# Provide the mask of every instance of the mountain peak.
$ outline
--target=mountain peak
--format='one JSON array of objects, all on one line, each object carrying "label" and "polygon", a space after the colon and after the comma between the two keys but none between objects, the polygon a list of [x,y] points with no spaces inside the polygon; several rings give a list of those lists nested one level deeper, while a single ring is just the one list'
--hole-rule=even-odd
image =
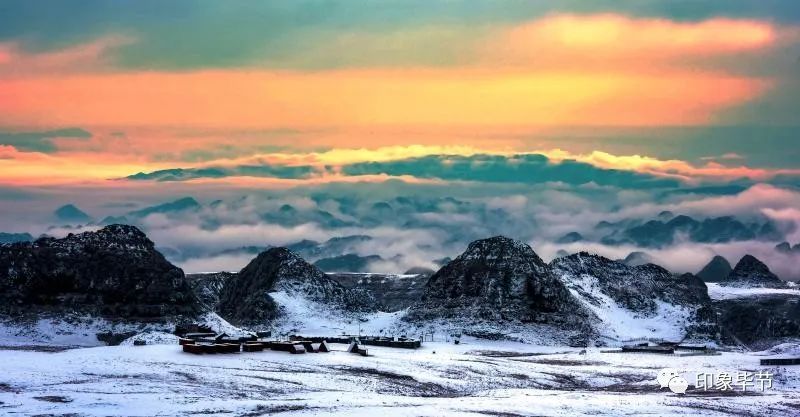
[{"label": "mountain peak", "polygon": [[576,306],[566,287],[552,274],[550,269],[527,244],[502,236],[470,242],[466,251],[433,274],[427,283],[423,299],[414,309],[414,315],[422,318],[450,314],[455,309],[465,317],[480,317],[484,319],[494,319],[513,318],[524,322],[539,314],[567,311]]},{"label": "mountain peak", "polygon": [[63,222],[76,223],[85,223],[91,221],[91,217],[73,204],[67,204],[60,207],[54,211],[54,215],[56,219]]},{"label": "mountain peak", "polygon": [[723,257],[719,255],[715,255],[696,275],[705,282],[718,282],[726,280],[729,275],[733,270],[729,262]]},{"label": "mountain peak", "polygon": [[770,287],[774,288],[783,287],[786,285],[783,281],[770,271],[769,267],[750,254],[745,254],[740,260],[722,284],[729,286],[741,286]]},{"label": "mountain peak", "polygon": [[11,308],[41,305],[61,306],[66,309],[124,317],[154,317],[172,314],[192,314],[196,312],[196,301],[181,270],[167,261],[145,234],[134,226],[112,225],[99,230],[67,235],[60,239],[49,237],[41,238],[32,243],[22,243],[0,248],[0,304]]},{"label": "mountain peak", "polygon": [[539,264],[545,264],[530,246],[520,241],[503,236],[498,235],[490,238],[482,239],[471,242],[466,250],[459,258],[469,259],[474,258],[491,258],[491,260],[502,259],[506,259],[514,257],[530,258]]},{"label": "mountain peak", "polygon": [[261,253],[232,278],[226,282],[221,292],[219,308],[221,315],[233,323],[263,325],[280,316],[280,307],[268,293],[281,291],[315,301],[360,308],[346,289],[328,277],[317,267],[308,263],[304,259],[285,247],[273,247]]},{"label": "mountain peak", "polygon": [[626,256],[622,261],[624,263],[630,266],[639,266],[647,264],[654,263],[654,260],[651,255],[645,252],[639,251],[633,251]]},{"label": "mountain peak", "polygon": [[184,197],[173,201],[133,211],[127,214],[136,217],[145,217],[154,213],[169,213],[187,210],[194,210],[199,208],[202,206],[192,197]]}]

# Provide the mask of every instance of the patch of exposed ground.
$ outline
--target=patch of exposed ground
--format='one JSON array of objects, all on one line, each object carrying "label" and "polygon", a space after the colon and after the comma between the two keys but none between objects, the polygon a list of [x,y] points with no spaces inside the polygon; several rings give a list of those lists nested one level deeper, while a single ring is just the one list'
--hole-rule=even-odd
[{"label": "patch of exposed ground", "polygon": [[35,399],[40,401],[56,403],[69,403],[73,401],[72,399],[67,397],[61,396],[51,395],[47,395],[49,396],[38,396],[32,397]]},{"label": "patch of exposed ground", "polygon": [[519,357],[542,356],[564,354],[573,353],[569,351],[555,352],[524,352],[508,351],[486,350],[474,350],[465,353],[468,355],[472,355],[489,357],[500,358],[514,358]]},{"label": "patch of exposed ground", "polygon": [[455,397],[467,395],[467,394],[456,389],[433,383],[419,381],[411,376],[370,368],[341,366],[332,368],[353,375],[361,377],[366,377],[380,382],[379,387],[375,392],[386,394],[397,394],[406,396],[425,397]]}]

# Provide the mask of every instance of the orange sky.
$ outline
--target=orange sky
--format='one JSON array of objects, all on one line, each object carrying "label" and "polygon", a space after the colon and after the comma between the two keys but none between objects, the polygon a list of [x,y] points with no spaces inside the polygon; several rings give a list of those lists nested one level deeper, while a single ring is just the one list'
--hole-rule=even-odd
[{"label": "orange sky", "polygon": [[[109,131],[121,127],[167,132],[146,136],[127,135],[128,146],[98,136],[92,141],[65,144],[56,164],[46,158],[8,150],[0,163],[6,182],[43,181],[42,168],[53,181],[78,178],[95,179],[168,166],[171,161],[157,160],[153,155],[198,149],[198,142],[170,138],[170,128],[217,131],[259,129],[336,130],[332,135],[318,134],[315,145],[339,148],[368,148],[422,144],[433,146],[466,146],[495,152],[508,146],[457,133],[471,128],[513,131],[522,127],[545,129],[566,126],[644,126],[703,125],[713,123],[720,112],[753,100],[775,87],[775,79],[737,73],[714,63],[717,58],[760,53],[780,42],[787,29],[766,21],[718,18],[680,23],[665,19],[635,18],[619,14],[553,14],[509,27],[497,27],[473,45],[462,63],[439,67],[382,67],[315,70],[270,70],[268,63],[251,67],[174,70],[135,70],[117,68],[110,57],[117,48],[137,42],[135,37],[112,35],[58,51],[33,53],[14,43],[0,44],[0,123],[12,130],[71,126]],[[205,134],[197,138],[203,147],[236,146],[234,138]],[[625,159],[614,166],[635,170],[643,167]],[[397,133],[409,127],[417,128],[413,137]],[[700,69],[694,64],[698,58],[709,62]],[[393,35],[393,41],[403,43],[403,33]],[[409,41],[418,41],[419,33],[409,33]],[[373,130],[389,134],[369,134]],[[358,35],[350,41],[359,44]]]}]

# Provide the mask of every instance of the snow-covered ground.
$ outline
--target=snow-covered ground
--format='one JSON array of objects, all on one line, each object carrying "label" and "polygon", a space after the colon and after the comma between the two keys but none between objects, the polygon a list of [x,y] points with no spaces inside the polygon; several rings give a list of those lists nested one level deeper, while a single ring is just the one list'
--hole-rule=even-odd
[{"label": "snow-covered ground", "polygon": [[[58,316],[42,316],[22,320],[0,319],[0,346],[44,346],[66,348],[104,346],[108,343],[98,338],[99,334],[107,333],[116,334],[134,334],[124,342],[132,344],[134,340],[144,340],[157,343],[174,342],[178,340],[170,334],[175,330],[175,323],[170,322],[138,323],[109,321],[105,319],[91,316],[73,315],[62,315]],[[215,313],[206,313],[199,318],[198,323],[207,326],[217,333],[226,333],[233,336],[241,336],[249,334],[230,324]]]},{"label": "snow-covered ground", "polygon": [[790,288],[777,289],[771,288],[758,288],[732,287],[722,286],[716,283],[707,283],[708,292],[711,299],[717,300],[752,297],[763,295],[777,295],[779,294],[794,295],[800,296],[800,289],[794,287]]},{"label": "snow-covered ground", "polygon": [[270,295],[281,308],[282,316],[274,325],[273,332],[278,335],[302,334],[307,335],[327,335],[358,334],[359,330],[364,334],[376,335],[383,334],[400,334],[402,325],[400,319],[405,315],[405,311],[388,313],[384,312],[379,312],[363,314],[348,314],[332,310],[330,306],[309,300],[301,296],[289,294],[285,291],[271,292]]},{"label": "snow-covered ground", "polygon": [[[758,366],[759,355],[729,352],[714,356],[685,356],[608,353],[593,348],[583,355],[576,349],[466,339],[459,345],[441,342],[426,342],[420,350],[410,350],[369,347],[369,358],[343,352],[345,345],[330,345],[336,350],[327,354],[292,355],[273,351],[234,354],[198,355],[182,353],[178,345],[120,346],[84,348],[55,352],[0,349],[0,415],[172,416],[193,415],[226,416],[421,416],[551,416],[604,415],[794,416],[800,414],[800,367],[771,368]],[[655,379],[661,368],[676,368],[693,385],[696,372],[727,372],[769,370],[774,373],[773,388],[762,393],[752,389],[744,393],[691,391],[682,396],[658,387]]]},{"label": "snow-covered ground", "polygon": [[614,341],[619,341],[643,338],[653,338],[676,341],[682,340],[686,334],[686,325],[692,314],[692,309],[669,303],[656,299],[656,311],[651,314],[638,313],[630,310],[619,304],[609,296],[600,291],[597,278],[589,275],[569,276],[568,288],[572,295],[591,311],[602,323],[597,327],[601,335]]}]

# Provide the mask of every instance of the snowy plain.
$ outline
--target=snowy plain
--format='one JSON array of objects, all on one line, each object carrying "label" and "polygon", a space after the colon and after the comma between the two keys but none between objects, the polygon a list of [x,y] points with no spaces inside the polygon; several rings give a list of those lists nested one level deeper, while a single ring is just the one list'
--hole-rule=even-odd
[{"label": "snowy plain", "polygon": [[[458,345],[442,342],[427,342],[418,350],[369,347],[370,356],[364,357],[344,352],[345,345],[332,345],[334,352],[297,355],[271,351],[233,354],[197,355],[182,353],[178,344],[81,348],[52,352],[12,349],[0,350],[3,371],[0,377],[0,414],[9,416],[52,415],[105,416],[173,416],[177,415],[244,416],[278,415],[285,416],[529,416],[623,415],[784,416],[800,415],[800,371],[795,367],[759,367],[759,354],[727,352],[714,356],[687,356],[605,352],[591,347],[584,355],[577,349],[506,342],[465,339]],[[772,389],[727,392],[691,390],[682,396],[660,388],[655,380],[660,368],[676,368],[693,386],[695,373],[767,369],[775,374]]]},{"label": "snowy plain", "polygon": [[709,297],[714,300],[718,300],[753,297],[768,295],[795,295],[800,297],[800,288],[795,287],[783,288],[762,288],[740,287],[735,287],[723,286],[716,283],[707,283]]},{"label": "snowy plain", "polygon": [[[763,352],[722,351],[718,355],[698,356],[608,352],[606,348],[573,348],[540,342],[555,339],[546,334],[520,333],[518,339],[532,342],[492,341],[463,336],[457,346],[452,342],[451,329],[435,326],[435,341],[426,341],[418,351],[368,346],[369,357],[345,353],[346,345],[332,344],[333,352],[296,355],[272,351],[233,354],[195,355],[182,352],[168,324],[124,325],[91,318],[83,320],[42,319],[25,324],[0,323],[0,415],[5,416],[350,416],[509,416],[800,416],[800,367],[760,367],[759,358],[795,356],[800,352],[800,344],[788,343]],[[271,293],[285,315],[276,323],[272,334],[336,335],[341,334],[399,334],[410,329],[400,320],[404,312],[374,313],[356,317],[333,314],[329,308],[283,292]],[[706,391],[693,388],[698,373],[743,372],[772,372],[773,388],[765,390]],[[604,320],[617,337],[634,335],[621,333],[620,329],[670,336],[680,315],[660,309],[654,318],[629,327],[628,312],[612,310]],[[663,368],[674,368],[690,383],[690,389],[684,396],[659,387],[655,378]],[[243,332],[211,312],[201,320],[216,331],[236,335]],[[137,332],[118,346],[100,346],[96,332]],[[147,346],[133,346],[133,340],[146,340]]]}]

